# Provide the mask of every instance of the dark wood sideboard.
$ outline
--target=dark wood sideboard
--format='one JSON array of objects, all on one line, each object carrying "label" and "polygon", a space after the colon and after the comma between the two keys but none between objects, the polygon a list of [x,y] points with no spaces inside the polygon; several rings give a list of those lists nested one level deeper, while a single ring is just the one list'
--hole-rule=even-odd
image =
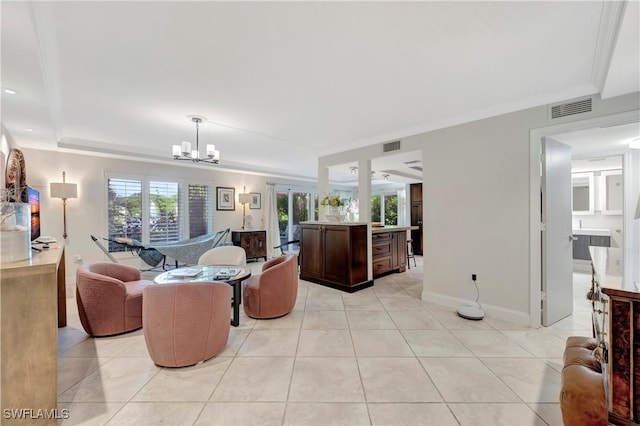
[{"label": "dark wood sideboard", "polygon": [[631,425],[640,423],[640,291],[633,282],[626,283],[619,274],[621,257],[621,249],[590,246],[589,250],[592,258],[593,272],[593,278],[599,285],[603,293],[608,296],[608,309],[606,321],[608,325],[608,377],[608,399],[609,422],[618,425]]},{"label": "dark wood sideboard", "polygon": [[373,285],[373,280],[368,280],[368,263],[367,242],[368,228],[366,224],[317,223],[304,223],[300,225],[300,278],[308,281],[349,292],[353,292]]},{"label": "dark wood sideboard", "polygon": [[264,258],[265,262],[267,259],[266,236],[266,230],[234,230],[232,233],[232,241],[233,245],[241,247],[245,250],[247,260]]}]

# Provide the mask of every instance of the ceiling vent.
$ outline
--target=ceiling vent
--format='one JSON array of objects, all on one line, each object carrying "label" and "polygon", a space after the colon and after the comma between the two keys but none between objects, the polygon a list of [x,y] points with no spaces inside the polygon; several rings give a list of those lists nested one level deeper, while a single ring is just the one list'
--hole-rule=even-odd
[{"label": "ceiling vent", "polygon": [[385,143],[383,145],[383,152],[388,152],[400,150],[400,142],[399,140],[397,141]]},{"label": "ceiling vent", "polygon": [[583,100],[557,105],[551,107],[551,118],[554,119],[588,112],[592,112],[592,98],[588,98]]}]

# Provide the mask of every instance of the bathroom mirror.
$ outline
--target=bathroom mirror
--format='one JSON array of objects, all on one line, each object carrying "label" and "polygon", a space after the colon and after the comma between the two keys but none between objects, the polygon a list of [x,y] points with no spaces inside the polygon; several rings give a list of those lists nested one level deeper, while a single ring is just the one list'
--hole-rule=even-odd
[{"label": "bathroom mirror", "polygon": [[572,209],[573,215],[594,215],[594,172],[588,172],[586,173],[572,173]]},{"label": "bathroom mirror", "polygon": [[604,215],[621,215],[623,208],[623,181],[622,170],[612,170],[610,171],[604,171],[600,173],[601,212]]}]

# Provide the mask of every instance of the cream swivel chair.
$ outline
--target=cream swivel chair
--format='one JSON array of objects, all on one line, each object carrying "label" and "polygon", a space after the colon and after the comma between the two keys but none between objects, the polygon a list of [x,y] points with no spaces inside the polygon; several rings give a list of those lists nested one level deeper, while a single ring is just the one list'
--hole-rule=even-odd
[{"label": "cream swivel chair", "polygon": [[243,248],[236,246],[220,246],[211,249],[204,253],[198,260],[198,265],[235,265],[244,268],[247,266],[246,259],[246,253]]},{"label": "cream swivel chair", "polygon": [[157,365],[167,367],[180,367],[192,365],[211,358],[221,352],[227,344],[230,329],[231,297],[231,287],[225,283],[213,282],[181,282],[144,287],[144,303],[142,311],[144,337],[150,357]]}]

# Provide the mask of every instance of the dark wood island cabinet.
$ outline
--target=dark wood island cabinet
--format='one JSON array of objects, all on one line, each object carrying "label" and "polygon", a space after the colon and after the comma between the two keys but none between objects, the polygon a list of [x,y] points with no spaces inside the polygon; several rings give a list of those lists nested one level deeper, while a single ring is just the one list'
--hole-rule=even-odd
[{"label": "dark wood island cabinet", "polygon": [[300,244],[300,278],[308,281],[349,292],[353,292],[373,285],[373,280],[368,280],[368,259],[367,246],[368,226],[364,224],[324,223],[301,223]]},{"label": "dark wood island cabinet", "polygon": [[374,278],[390,272],[405,272],[407,263],[407,227],[391,228],[393,227],[377,228],[372,228],[372,261]]}]

